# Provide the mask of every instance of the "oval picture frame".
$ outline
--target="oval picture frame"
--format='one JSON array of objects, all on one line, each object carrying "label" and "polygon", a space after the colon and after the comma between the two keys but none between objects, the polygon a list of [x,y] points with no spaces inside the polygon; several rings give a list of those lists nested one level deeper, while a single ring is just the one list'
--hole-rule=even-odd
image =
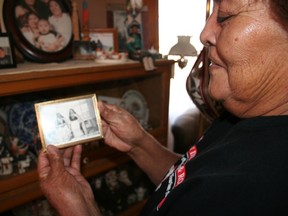
[{"label": "oval picture frame", "polygon": [[[61,5],[62,11],[66,13],[66,23],[63,19],[63,27],[67,24],[67,20],[71,19],[71,30],[70,39],[68,34],[62,37],[61,41],[66,41],[61,43],[61,47],[59,41],[57,50],[45,50],[44,46],[41,46],[39,41],[35,42],[36,38],[33,32],[33,43],[29,38],[26,33],[28,30],[23,28],[28,28],[28,19],[26,15],[25,20],[23,16],[33,12],[30,11],[26,12],[24,11],[28,10],[21,6],[25,0],[5,0],[3,6],[3,18],[7,33],[8,33],[12,41],[12,43],[23,55],[27,60],[29,60],[41,63],[60,62],[72,58],[73,35],[72,24],[72,17],[71,2],[68,0],[56,0],[57,3]],[[43,14],[45,14],[45,9],[48,13],[49,8],[48,5],[44,5],[38,6],[39,9],[38,14],[38,18],[46,19]],[[59,34],[56,34],[56,31],[53,31],[55,37],[60,38]],[[34,0],[39,4],[46,4],[38,0]],[[52,40],[48,39],[44,40],[45,43]],[[46,14],[48,20],[49,15]],[[36,39],[39,40],[39,37]],[[26,20],[26,22],[23,21]]]}]

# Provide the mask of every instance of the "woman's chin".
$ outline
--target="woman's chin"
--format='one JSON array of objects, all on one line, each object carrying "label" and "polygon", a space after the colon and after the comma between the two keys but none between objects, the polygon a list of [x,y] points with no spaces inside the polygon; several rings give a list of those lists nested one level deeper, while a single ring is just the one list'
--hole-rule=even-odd
[{"label": "woman's chin", "polygon": [[208,91],[211,98],[216,101],[222,101],[224,99],[223,96],[217,87],[213,88],[213,86],[209,86],[209,87]]},{"label": "woman's chin", "polygon": [[229,87],[219,80],[217,80],[219,82],[216,82],[216,80],[213,81],[210,81],[208,88],[208,91],[211,98],[216,101],[222,101],[229,97],[231,94],[231,90],[230,92]]}]

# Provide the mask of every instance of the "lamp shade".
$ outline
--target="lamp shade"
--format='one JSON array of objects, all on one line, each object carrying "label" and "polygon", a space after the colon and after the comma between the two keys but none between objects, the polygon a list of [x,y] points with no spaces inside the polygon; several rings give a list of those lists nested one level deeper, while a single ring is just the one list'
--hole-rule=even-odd
[{"label": "lamp shade", "polygon": [[177,36],[178,38],[178,42],[170,49],[169,54],[170,55],[180,55],[181,57],[188,56],[197,56],[197,52],[194,46],[192,44],[191,46],[190,40],[191,36]]}]

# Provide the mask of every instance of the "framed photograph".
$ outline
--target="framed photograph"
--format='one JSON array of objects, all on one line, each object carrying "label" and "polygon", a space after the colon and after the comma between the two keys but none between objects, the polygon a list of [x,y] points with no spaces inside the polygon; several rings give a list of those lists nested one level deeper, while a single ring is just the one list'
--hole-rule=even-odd
[{"label": "framed photograph", "polygon": [[92,60],[96,58],[96,49],[95,44],[94,44],[90,41],[84,41],[80,40],[78,41],[73,41],[73,58],[77,60]]},{"label": "framed photograph", "polygon": [[112,10],[107,11],[108,27],[113,27],[117,29],[118,37],[118,46],[119,52],[126,52],[127,50],[126,42],[128,37],[127,24],[127,11],[124,4],[124,6],[123,9],[119,9],[115,10],[111,9]]},{"label": "framed photograph", "polygon": [[10,39],[8,35],[4,33],[0,33],[0,68],[9,68],[16,67],[16,63],[14,55],[14,50],[12,46],[11,48],[11,44]]},{"label": "framed photograph", "polygon": [[151,48],[151,45],[149,45],[149,40],[150,42],[149,35],[150,37],[149,30],[148,21],[149,15],[147,6],[143,6],[141,9],[134,13],[130,10],[131,11],[127,10],[127,6],[123,5],[122,7],[117,4],[110,4],[107,10],[107,26],[110,27],[116,28],[118,33],[118,42],[119,52],[129,52],[129,49],[131,46],[135,48],[140,49],[146,50]]},{"label": "framed photograph", "polygon": [[75,144],[85,143],[103,138],[100,114],[97,107],[97,99],[95,94],[87,95],[43,102],[35,103],[35,108],[41,142],[44,149],[46,149],[48,145],[54,145],[60,148],[64,148]]},{"label": "framed photograph", "polygon": [[[52,62],[59,62],[72,57],[72,47],[73,35],[72,31],[71,0],[53,0],[49,1],[45,0],[35,0],[31,1],[23,0],[5,0],[3,6],[3,18],[7,33],[11,36],[12,41],[26,59],[33,61],[45,63]],[[28,2],[33,2],[32,5]]]},{"label": "framed photograph", "polygon": [[90,39],[91,43],[95,46],[96,50],[101,51],[110,52],[114,52],[118,53],[118,36],[117,29],[115,28],[105,28],[101,29],[90,29],[89,34]]}]

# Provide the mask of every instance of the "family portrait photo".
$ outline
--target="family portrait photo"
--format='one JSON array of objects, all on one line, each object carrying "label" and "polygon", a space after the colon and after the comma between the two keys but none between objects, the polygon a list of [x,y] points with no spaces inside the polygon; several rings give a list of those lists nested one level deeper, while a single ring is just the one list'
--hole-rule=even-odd
[{"label": "family portrait photo", "polygon": [[63,1],[57,0],[16,0],[15,7],[15,14],[16,24],[22,34],[27,41],[35,48],[45,52],[55,52],[60,51],[65,48],[70,41],[72,37],[72,21],[71,16],[66,6],[64,6]]}]

